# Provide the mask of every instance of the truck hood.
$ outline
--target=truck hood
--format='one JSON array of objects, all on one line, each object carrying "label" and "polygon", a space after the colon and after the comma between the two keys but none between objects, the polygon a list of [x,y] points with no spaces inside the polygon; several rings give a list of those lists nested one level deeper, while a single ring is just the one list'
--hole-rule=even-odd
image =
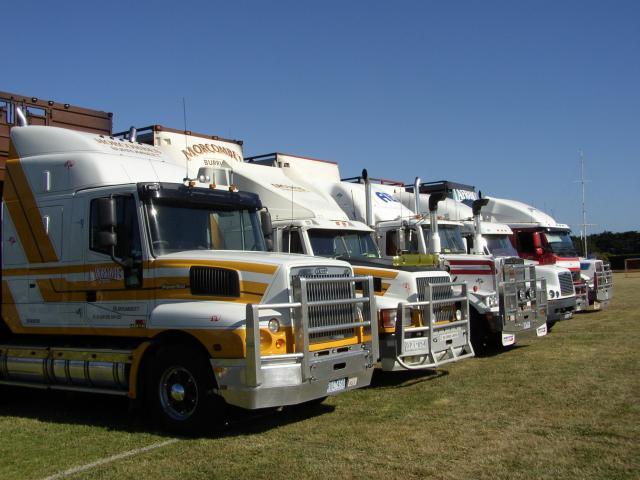
[{"label": "truck hood", "polygon": [[156,261],[192,261],[201,262],[205,261],[249,263],[257,265],[273,266],[277,267],[284,266],[289,267],[325,265],[350,267],[349,263],[340,260],[296,254],[289,254],[270,252],[238,251],[231,250],[189,250],[160,255],[156,257]]}]

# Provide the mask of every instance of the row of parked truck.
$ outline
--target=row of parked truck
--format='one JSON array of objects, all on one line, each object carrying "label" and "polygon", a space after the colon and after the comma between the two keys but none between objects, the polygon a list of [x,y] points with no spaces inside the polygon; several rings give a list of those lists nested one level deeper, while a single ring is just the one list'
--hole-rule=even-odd
[{"label": "row of parked truck", "polygon": [[375,179],[364,170],[359,177],[343,178],[338,163],[279,153],[244,158],[242,142],[154,125],[112,134],[111,114],[0,92],[0,156],[6,160],[2,173],[2,319],[0,323],[0,384],[121,395],[145,404],[164,427],[181,432],[202,428],[210,417],[223,417],[226,405],[255,409],[322,401],[326,396],[369,385],[375,367],[388,371],[428,369],[470,358],[479,349],[507,347],[526,337],[544,337],[555,322],[571,318],[576,311],[605,307],[612,295],[611,271],[601,261],[577,258],[566,227],[537,209],[515,201],[480,197],[474,187],[446,181],[406,183]]}]

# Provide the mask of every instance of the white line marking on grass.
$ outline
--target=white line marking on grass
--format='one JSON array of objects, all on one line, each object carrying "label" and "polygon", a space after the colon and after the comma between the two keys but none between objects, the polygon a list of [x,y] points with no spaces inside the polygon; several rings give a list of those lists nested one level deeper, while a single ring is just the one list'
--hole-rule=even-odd
[{"label": "white line marking on grass", "polygon": [[162,442],[118,454],[84,465],[76,467],[70,469],[47,477],[42,480],[58,480],[102,465],[127,458],[136,455],[160,448],[161,448],[179,441],[179,439],[174,438]]}]

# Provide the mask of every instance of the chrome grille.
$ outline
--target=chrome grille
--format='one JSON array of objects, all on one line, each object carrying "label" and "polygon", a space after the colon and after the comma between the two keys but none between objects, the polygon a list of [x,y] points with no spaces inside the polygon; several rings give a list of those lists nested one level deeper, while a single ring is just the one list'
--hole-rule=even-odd
[{"label": "chrome grille", "polygon": [[[335,326],[353,323],[357,317],[355,305],[324,305],[322,306],[310,306],[308,312],[309,328]],[[307,284],[307,301],[320,301],[355,298],[356,294],[354,286],[350,283],[334,282],[316,284],[312,283]],[[300,297],[300,285],[299,278],[315,279],[326,278],[343,278],[351,276],[350,272],[340,268],[341,272],[329,272],[324,274],[308,273],[305,269],[291,275],[295,299]],[[356,328],[344,328],[334,330],[330,332],[313,333],[309,334],[309,342],[314,343],[350,338],[356,335]]]},{"label": "chrome grille", "polygon": [[[425,301],[426,290],[429,288],[428,285],[432,285],[432,300],[442,300],[454,297],[454,292],[449,284],[451,281],[449,277],[443,276],[437,277],[421,277],[417,279],[418,301]],[[436,322],[449,321],[455,318],[456,305],[454,301],[450,303],[444,303],[436,305],[433,309]],[[422,309],[423,316],[427,315],[428,306],[423,306]]]},{"label": "chrome grille", "polygon": [[571,295],[574,293],[573,278],[571,272],[562,272],[558,275],[560,286],[561,296]]}]

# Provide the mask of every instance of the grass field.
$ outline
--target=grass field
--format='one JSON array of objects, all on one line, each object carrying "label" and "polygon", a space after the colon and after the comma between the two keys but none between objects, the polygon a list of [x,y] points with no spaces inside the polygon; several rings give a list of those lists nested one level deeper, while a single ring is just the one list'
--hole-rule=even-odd
[{"label": "grass field", "polygon": [[[640,310],[637,305],[640,278],[625,278],[622,274],[615,275],[615,297],[609,310],[579,315],[556,325],[548,337],[531,341],[496,355],[472,359],[429,373],[375,373],[373,387],[334,397],[311,409],[293,408],[238,420],[226,429],[207,438],[181,440],[95,466],[64,478],[177,479],[242,478],[402,478],[487,479],[640,478]],[[158,444],[171,438],[150,430],[139,414],[128,412],[126,401],[93,396],[4,389],[0,390],[0,480],[44,478],[121,453]]]}]

